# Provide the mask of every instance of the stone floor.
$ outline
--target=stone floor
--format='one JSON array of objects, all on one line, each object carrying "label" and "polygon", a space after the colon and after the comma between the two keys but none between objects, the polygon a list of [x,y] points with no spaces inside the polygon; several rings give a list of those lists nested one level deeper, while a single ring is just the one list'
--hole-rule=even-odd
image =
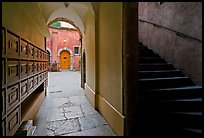
[{"label": "stone floor", "polygon": [[102,115],[93,108],[85,96],[83,90],[80,86],[80,72],[64,71],[62,72],[49,72],[48,77],[48,90],[47,95],[34,121],[34,125],[37,125],[36,134],[39,136],[116,136],[116,135],[111,128],[107,122],[102,116]]}]

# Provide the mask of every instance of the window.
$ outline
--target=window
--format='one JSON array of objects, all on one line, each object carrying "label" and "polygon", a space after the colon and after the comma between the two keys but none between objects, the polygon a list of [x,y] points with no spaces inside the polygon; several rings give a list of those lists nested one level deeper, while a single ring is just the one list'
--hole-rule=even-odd
[{"label": "window", "polygon": [[74,53],[75,55],[79,55],[80,53],[80,47],[74,47]]}]

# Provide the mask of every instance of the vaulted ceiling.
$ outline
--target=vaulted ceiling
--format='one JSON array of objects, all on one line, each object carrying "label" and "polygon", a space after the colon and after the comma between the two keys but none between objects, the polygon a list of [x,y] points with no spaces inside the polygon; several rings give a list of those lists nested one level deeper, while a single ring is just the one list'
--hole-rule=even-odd
[{"label": "vaulted ceiling", "polygon": [[44,34],[48,34],[47,28],[49,23],[57,18],[65,18],[71,21],[77,26],[78,26],[81,32],[84,33],[85,31],[85,25],[87,13],[90,9],[93,12],[97,12],[98,8],[98,2],[21,2],[23,3],[19,3],[19,4],[26,13],[36,25],[38,25],[43,32]]}]

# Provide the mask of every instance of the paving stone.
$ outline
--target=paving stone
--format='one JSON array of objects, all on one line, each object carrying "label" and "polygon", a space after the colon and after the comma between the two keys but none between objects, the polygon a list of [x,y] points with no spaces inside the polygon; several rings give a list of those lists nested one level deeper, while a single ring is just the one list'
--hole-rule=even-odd
[{"label": "paving stone", "polygon": [[79,117],[79,121],[81,126],[81,130],[85,130],[93,128],[102,126],[107,124],[107,123],[103,117],[99,114],[97,113],[98,114],[94,114],[82,117]]},{"label": "paving stone", "polygon": [[47,124],[47,129],[51,131],[55,131],[57,129],[67,121],[65,120],[60,120],[58,121],[49,121]]},{"label": "paving stone", "polygon": [[84,96],[73,96],[69,97],[70,101],[75,104],[80,105],[88,103],[88,102],[87,98],[83,95]]},{"label": "paving stone", "polygon": [[64,107],[64,111],[66,118],[74,118],[78,117],[83,116],[83,114],[80,106],[72,106],[70,107]]},{"label": "paving stone", "polygon": [[85,116],[98,113],[92,106],[90,103],[86,103],[86,104],[81,105],[81,108],[84,115]]},{"label": "paving stone", "polygon": [[49,122],[48,129],[48,130],[52,130],[56,136],[57,136],[70,133],[80,131],[80,127],[79,122],[77,118],[72,118],[72,119],[57,121]]},{"label": "paving stone", "polygon": [[52,100],[47,96],[44,100],[41,106],[42,107],[43,107],[47,108],[52,106]]},{"label": "paving stone", "polygon": [[59,107],[64,107],[62,108],[66,107],[77,106],[77,104],[73,103],[69,100],[70,101],[68,101]]},{"label": "paving stone", "polygon": [[63,113],[64,112],[63,108],[51,108],[50,110],[49,108],[49,113],[50,115],[58,113]]},{"label": "paving stone", "polygon": [[64,114],[65,113],[55,112],[57,113],[48,114],[47,121],[54,121],[61,120],[65,120],[66,118]]},{"label": "paving stone", "polygon": [[49,86],[48,92],[50,93],[58,91],[62,90],[61,89],[60,87],[56,85],[51,85],[53,86]]},{"label": "paving stone", "polygon": [[[39,123],[41,124],[37,123],[38,124],[36,128],[36,134],[39,136],[47,136],[48,133],[46,129],[48,128],[46,128],[47,124],[48,123]],[[33,125],[36,126],[36,125],[37,124]]]},{"label": "paving stone", "polygon": [[63,136],[116,136],[116,135],[108,125],[104,125],[104,126],[94,128],[82,131],[80,131],[73,133],[62,135]]},{"label": "paving stone", "polygon": [[69,101],[69,98],[54,98],[52,101],[52,107],[60,107]]},{"label": "paving stone", "polygon": [[[80,88],[80,74],[77,72],[62,72],[58,73],[52,72],[48,72],[48,92],[46,97],[35,120],[37,128],[36,131],[38,136],[57,136],[55,135],[66,136],[76,135],[83,136],[101,136],[105,135],[110,136],[114,135],[114,131],[112,135],[110,128],[106,122],[100,114],[96,111],[94,109],[87,99],[82,88]],[[57,91],[62,89],[62,92],[48,93],[52,91]]]},{"label": "paving stone", "polygon": [[47,128],[46,133],[46,135],[39,135],[42,136],[55,136],[54,132],[52,130],[48,130]]}]

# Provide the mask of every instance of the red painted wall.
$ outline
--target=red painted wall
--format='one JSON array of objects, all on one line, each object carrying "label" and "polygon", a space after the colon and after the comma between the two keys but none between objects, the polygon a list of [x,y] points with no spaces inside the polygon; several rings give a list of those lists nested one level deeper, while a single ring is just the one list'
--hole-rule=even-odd
[{"label": "red painted wall", "polygon": [[[75,46],[79,46],[81,48],[80,36],[78,32],[76,30],[64,29],[60,28],[60,29],[53,28],[49,28],[50,34],[51,34],[49,38],[48,36],[46,39],[46,48],[51,51],[51,64],[54,63],[55,60],[58,64],[59,66],[60,60],[60,56],[59,58],[60,52],[64,49],[69,51],[71,56],[70,59],[71,59],[70,62],[71,64],[69,65],[73,66],[73,69],[79,70],[79,65],[80,53],[79,55],[75,55],[74,52],[74,48]],[[67,40],[65,43],[64,40]]]}]

